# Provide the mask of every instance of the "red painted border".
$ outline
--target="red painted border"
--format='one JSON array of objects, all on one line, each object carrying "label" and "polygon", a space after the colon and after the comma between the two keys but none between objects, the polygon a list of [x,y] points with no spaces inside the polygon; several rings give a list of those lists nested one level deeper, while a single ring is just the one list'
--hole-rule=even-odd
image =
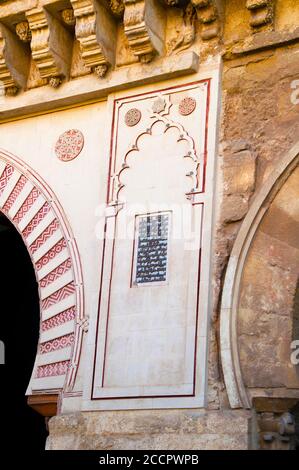
[{"label": "red painted border", "polygon": [[[174,90],[188,87],[198,85],[202,83],[207,83],[206,117],[205,130],[205,137],[203,169],[203,189],[192,194],[201,194],[205,192],[206,171],[207,159],[208,133],[208,124],[210,112],[210,102],[211,78],[208,78],[184,84],[170,87],[133,95],[128,95],[124,97],[114,100],[113,107],[112,129],[110,141],[110,147],[109,162],[107,192],[106,203],[109,205],[111,193],[111,180],[112,160],[113,162],[113,172],[115,172],[116,157],[115,159],[117,148],[118,132],[119,114],[119,110],[123,102],[118,108],[116,114],[116,105],[130,98],[137,98],[150,95],[154,95],[160,92],[166,92],[170,90]],[[114,146],[114,141],[115,143],[115,149]]]}]

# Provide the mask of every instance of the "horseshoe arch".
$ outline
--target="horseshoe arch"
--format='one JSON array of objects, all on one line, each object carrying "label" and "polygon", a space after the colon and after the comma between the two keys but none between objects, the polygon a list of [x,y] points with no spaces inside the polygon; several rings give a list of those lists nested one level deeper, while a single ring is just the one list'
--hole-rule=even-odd
[{"label": "horseshoe arch", "polygon": [[83,282],[79,254],[75,240],[62,208],[53,192],[38,174],[20,159],[0,149],[0,210],[11,222],[22,237],[31,258],[38,286],[40,305],[40,333],[36,359],[26,395],[37,393],[71,392],[74,386],[80,354],[83,336],[87,320],[84,315],[84,303]]}]

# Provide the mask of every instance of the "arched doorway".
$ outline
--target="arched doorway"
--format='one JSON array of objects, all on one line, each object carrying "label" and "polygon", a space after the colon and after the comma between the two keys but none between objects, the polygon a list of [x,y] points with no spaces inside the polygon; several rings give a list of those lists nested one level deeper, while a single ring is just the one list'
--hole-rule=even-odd
[{"label": "arched doorway", "polygon": [[[36,288],[39,296],[39,327],[38,346],[34,350],[35,361],[31,373],[31,377],[27,382],[26,392],[30,405],[44,416],[49,417],[57,413],[64,397],[73,393],[81,351],[83,336],[88,329],[88,320],[84,314],[84,293],[81,264],[77,244],[65,213],[52,190],[37,173],[20,159],[0,149],[0,211],[11,228],[18,234],[29,259],[37,282]],[[16,287],[18,265],[11,255],[11,264],[15,270],[14,285],[12,297],[21,295]],[[16,346],[15,351],[21,358],[27,345],[25,328],[20,346]],[[6,249],[5,257],[10,250]]]},{"label": "arched doorway", "polygon": [[27,405],[27,399],[25,395],[32,372],[37,350],[39,334],[40,314],[38,288],[32,263],[25,245],[19,233],[8,219],[0,211],[0,243],[1,257],[0,280],[1,308],[1,339],[5,345],[5,365],[1,367],[1,401],[4,412],[4,424],[1,418],[3,435],[6,443],[10,448],[17,443],[27,451],[36,451],[44,449],[47,433],[44,418]]}]

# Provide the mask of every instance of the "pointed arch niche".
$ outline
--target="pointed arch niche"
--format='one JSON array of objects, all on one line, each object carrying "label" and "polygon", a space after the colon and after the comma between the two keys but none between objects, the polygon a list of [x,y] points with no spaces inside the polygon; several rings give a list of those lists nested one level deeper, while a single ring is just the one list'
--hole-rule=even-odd
[{"label": "pointed arch niche", "polygon": [[[126,98],[115,99],[114,103],[110,163],[103,249],[98,321],[90,337],[93,348],[94,364],[89,383],[84,392],[84,409],[113,409],[195,407],[204,406],[205,400],[207,345],[207,310],[209,306],[209,261],[210,251],[212,186],[208,186],[213,169],[214,149],[207,131],[209,120],[209,104],[211,81],[209,79],[185,85]],[[153,241],[150,234],[146,242],[142,236],[145,225],[162,234],[162,241]],[[200,296],[200,289],[206,292],[206,296]],[[148,243],[143,254],[140,248]]]},{"label": "pointed arch niche", "polygon": [[26,395],[58,393],[62,390],[66,392],[72,392],[74,386],[84,330],[83,285],[79,256],[75,240],[62,208],[50,188],[35,171],[18,158],[1,149],[0,154],[0,210],[11,222],[21,235],[30,255],[38,285],[40,302],[40,333],[37,354],[31,378]]}]

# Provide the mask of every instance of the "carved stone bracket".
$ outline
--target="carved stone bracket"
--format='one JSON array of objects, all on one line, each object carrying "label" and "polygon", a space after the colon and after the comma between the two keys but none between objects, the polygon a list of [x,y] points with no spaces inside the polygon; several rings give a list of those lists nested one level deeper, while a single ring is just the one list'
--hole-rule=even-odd
[{"label": "carved stone bracket", "polygon": [[208,40],[218,36],[220,32],[220,20],[222,12],[222,2],[219,0],[191,0],[191,2],[196,9],[198,19],[201,26],[200,35],[203,40]]},{"label": "carved stone bracket", "polygon": [[298,443],[298,430],[297,426],[298,412],[298,399],[283,398],[279,399],[272,398],[254,398],[253,403],[255,411],[255,416],[252,420],[252,433],[254,436],[252,439],[252,448],[258,448],[272,450],[287,450],[294,449]]},{"label": "carved stone bracket", "polygon": [[30,62],[30,55],[29,46],[22,43],[12,31],[2,24],[1,23],[0,36],[0,79],[2,83],[2,92],[9,96],[17,94],[19,88],[26,88],[26,85],[29,72]]},{"label": "carved stone bracket", "polygon": [[110,65],[113,66],[115,62],[116,26],[112,14],[104,4],[96,0],[71,0],[76,20],[76,36],[80,44],[81,55],[85,65],[95,72],[99,77],[103,77]]},{"label": "carved stone bracket", "polygon": [[4,54],[5,48],[5,40],[0,31],[0,80],[2,83],[1,89],[0,91],[1,95],[5,94],[12,95],[16,94],[18,90],[18,89],[17,85],[12,76],[9,69],[8,68],[6,63]]},{"label": "carved stone bracket", "polygon": [[254,28],[259,28],[263,26],[268,25],[273,23],[274,15],[274,0],[247,0],[246,5],[247,9],[249,10],[251,14],[250,25]]},{"label": "carved stone bracket", "polygon": [[132,52],[143,62],[150,62],[156,54],[162,55],[164,48],[165,24],[165,14],[161,5],[156,0],[124,0],[125,7],[124,16],[124,30],[128,40]]},{"label": "carved stone bracket", "polygon": [[[43,8],[35,8],[26,13],[32,35],[31,45],[32,57],[36,64],[40,74],[41,78],[46,79],[51,84],[55,84],[55,88],[60,78],[68,78],[71,62],[72,47],[73,41],[71,34],[64,27],[59,21]],[[52,79],[57,78],[57,80]]]}]

